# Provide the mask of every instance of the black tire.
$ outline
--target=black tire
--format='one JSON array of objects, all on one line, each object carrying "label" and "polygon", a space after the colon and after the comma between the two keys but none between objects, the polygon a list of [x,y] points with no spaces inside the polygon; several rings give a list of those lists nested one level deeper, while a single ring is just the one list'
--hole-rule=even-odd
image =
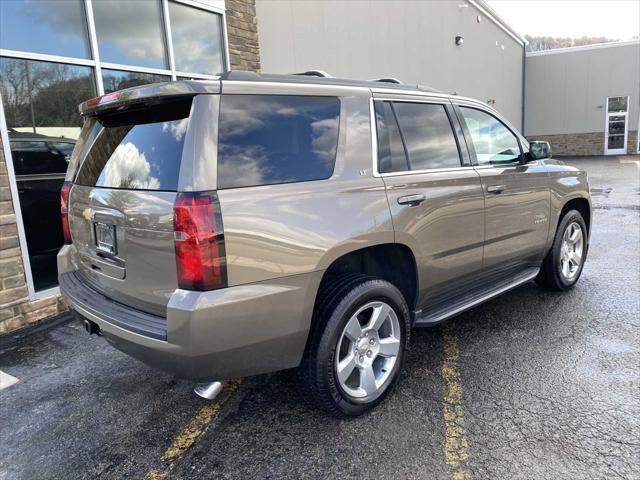
[{"label": "black tire", "polygon": [[[545,289],[553,291],[563,291],[574,287],[580,277],[586,258],[588,250],[588,236],[586,224],[580,212],[576,210],[569,210],[564,215],[559,222],[551,249],[547,254],[542,263],[541,269],[535,280],[538,285]],[[581,262],[577,271],[570,279],[565,277],[562,272],[561,261],[561,251],[563,243],[563,236],[566,228],[573,223],[577,223],[581,229],[584,243]]]},{"label": "black tire", "polygon": [[[310,404],[338,418],[354,417],[362,414],[379,404],[391,390],[397,381],[409,345],[410,325],[409,309],[403,296],[397,288],[387,281],[359,274],[351,274],[325,280],[320,290],[318,300],[314,314],[314,326],[307,351],[298,372],[305,391],[303,395]],[[373,301],[383,301],[391,307],[397,316],[400,332],[400,349],[390,374],[374,395],[360,399],[352,397],[343,390],[337,380],[336,365],[336,350],[347,322],[357,310]]]}]

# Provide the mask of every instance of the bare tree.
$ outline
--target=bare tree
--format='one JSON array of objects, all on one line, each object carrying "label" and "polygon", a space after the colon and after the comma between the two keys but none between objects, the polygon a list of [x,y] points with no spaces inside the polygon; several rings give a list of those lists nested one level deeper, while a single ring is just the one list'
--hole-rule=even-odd
[{"label": "bare tree", "polygon": [[548,50],[552,49],[589,45],[600,43],[607,43],[617,41],[619,40],[603,37],[583,36],[579,38],[542,36],[536,36],[526,35],[525,37],[529,43],[527,46],[527,51],[531,52]]}]

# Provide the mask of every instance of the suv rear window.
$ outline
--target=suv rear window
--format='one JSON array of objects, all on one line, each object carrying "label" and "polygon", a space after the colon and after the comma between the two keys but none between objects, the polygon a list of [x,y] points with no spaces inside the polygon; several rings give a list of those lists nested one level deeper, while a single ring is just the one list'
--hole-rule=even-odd
[{"label": "suv rear window", "polygon": [[185,134],[188,126],[188,117],[191,100],[171,105],[160,104],[127,114],[121,112],[97,120],[103,125],[79,170],[75,183],[86,186],[136,190],[156,190],[173,191],[177,190],[178,180]]},{"label": "suv rear window", "polygon": [[340,103],[337,97],[266,95],[226,95],[221,98],[218,146],[218,171],[217,176],[219,189],[317,180],[329,178],[333,174],[338,139]]}]

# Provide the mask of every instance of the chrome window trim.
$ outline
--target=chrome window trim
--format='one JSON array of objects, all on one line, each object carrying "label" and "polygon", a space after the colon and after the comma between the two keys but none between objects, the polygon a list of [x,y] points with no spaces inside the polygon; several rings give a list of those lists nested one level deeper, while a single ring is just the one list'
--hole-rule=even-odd
[{"label": "chrome window trim", "polygon": [[374,177],[381,178],[382,174],[379,173],[378,168],[378,147],[377,128],[375,110],[374,101],[375,103],[375,98],[371,97],[369,102],[370,120],[371,141],[372,147],[372,172]]},{"label": "chrome window trim", "polygon": [[485,165],[478,165],[471,167],[477,170],[496,169],[515,168],[526,165],[535,166],[541,165],[539,160],[534,161],[528,162],[524,164],[519,162],[512,162],[503,164]]},{"label": "chrome window trim", "polygon": [[278,95],[284,95],[295,96],[300,95],[323,96],[337,97],[360,96],[366,96],[370,98],[370,92],[369,88],[361,86],[319,84],[311,83],[307,83],[268,81],[261,81],[255,82],[239,80],[224,80],[221,82],[224,93],[231,95],[235,94]]},{"label": "chrome window trim", "polygon": [[[377,126],[375,112],[375,101],[397,101],[390,97],[370,97],[370,123],[372,151],[372,171],[374,177],[381,178],[398,176],[415,175],[434,173],[441,173],[474,170],[474,166],[465,166],[441,168],[414,170],[380,173],[378,167]],[[417,101],[406,99],[398,100],[404,103],[421,103],[440,104],[445,106],[450,103],[445,97],[444,101],[433,101],[425,100]],[[452,134],[455,138],[455,132],[452,128]]]},{"label": "chrome window trim", "polygon": [[414,90],[406,90],[408,91],[374,88],[372,88],[373,100],[382,100],[402,102],[431,103],[439,103],[446,104],[450,103],[450,95],[446,94],[441,94],[433,92],[425,92]]}]

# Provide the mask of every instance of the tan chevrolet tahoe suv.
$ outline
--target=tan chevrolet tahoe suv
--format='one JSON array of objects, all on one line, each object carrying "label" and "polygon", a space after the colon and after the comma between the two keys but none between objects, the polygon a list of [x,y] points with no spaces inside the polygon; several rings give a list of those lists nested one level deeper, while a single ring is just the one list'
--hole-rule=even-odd
[{"label": "tan chevrolet tahoe suv", "polygon": [[356,416],[378,404],[397,381],[409,344],[410,328],[435,324],[533,279],[546,289],[565,290],[577,283],[587,255],[591,213],[586,173],[552,159],[546,142],[528,142],[509,122],[485,103],[387,79],[366,82],[334,79],[312,71],[296,76],[231,72],[214,81],[185,81],[136,87],[89,100],[80,106],[86,120],[72,157],[61,196],[65,245],[58,255],[59,283],[65,299],[90,332],[100,333],[117,348],[153,366],[201,383],[298,367],[307,397],[334,416]]}]

